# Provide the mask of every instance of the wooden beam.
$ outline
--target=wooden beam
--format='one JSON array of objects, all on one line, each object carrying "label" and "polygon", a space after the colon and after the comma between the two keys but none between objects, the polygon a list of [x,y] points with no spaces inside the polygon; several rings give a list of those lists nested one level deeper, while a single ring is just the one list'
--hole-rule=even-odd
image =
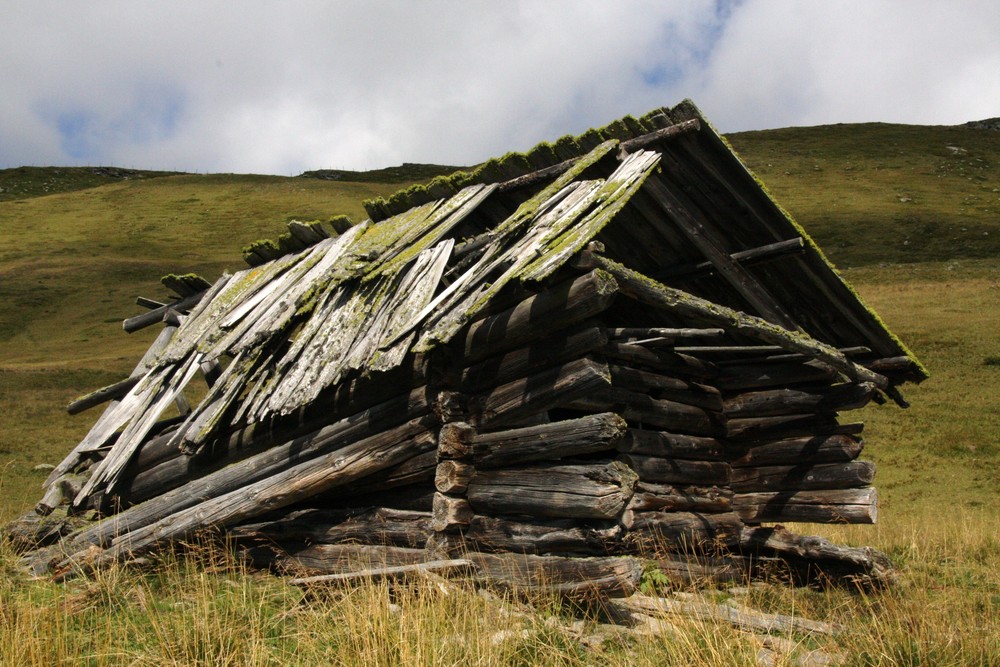
[{"label": "wooden beam", "polygon": [[123,329],[128,333],[132,333],[162,321],[164,317],[171,309],[180,312],[186,312],[199,303],[209,290],[202,291],[188,296],[166,305],[154,309],[140,315],[125,319],[123,322]]}]

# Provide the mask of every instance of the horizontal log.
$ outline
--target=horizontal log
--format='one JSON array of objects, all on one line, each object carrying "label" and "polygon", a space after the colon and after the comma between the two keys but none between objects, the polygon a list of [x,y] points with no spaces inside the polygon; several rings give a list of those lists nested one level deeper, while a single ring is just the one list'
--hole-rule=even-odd
[{"label": "horizontal log", "polygon": [[123,328],[125,332],[132,333],[162,321],[169,311],[184,312],[192,308],[199,303],[209,290],[204,290],[136,316],[123,320]]},{"label": "horizontal log", "polygon": [[353,493],[339,494],[331,493],[323,496],[322,501],[325,507],[345,509],[349,509],[383,507],[389,509],[407,510],[431,513],[435,490],[428,482],[419,484],[395,487],[385,490],[361,494]]},{"label": "horizontal log", "polygon": [[650,482],[689,485],[724,485],[729,483],[731,471],[728,462],[696,461],[629,454],[621,454],[621,459],[635,471],[642,482]]},{"label": "horizontal log", "polygon": [[633,512],[658,510],[665,511],[681,511],[705,513],[716,513],[727,512],[732,509],[733,492],[726,487],[712,486],[701,487],[697,486],[666,485],[640,481],[636,487],[635,493],[628,507]]},{"label": "horizontal log", "polygon": [[607,330],[608,336],[617,343],[635,342],[650,339],[656,339],[671,343],[684,340],[702,340],[707,339],[712,340],[724,337],[725,331],[720,328],[674,328],[652,327],[626,327],[622,328],[611,328]]},{"label": "horizontal log", "polygon": [[493,429],[522,417],[544,411],[592,393],[600,388],[610,386],[610,376],[605,364],[590,358],[583,358],[501,385],[479,397],[470,408],[471,416],[470,422],[474,425],[487,426]]},{"label": "horizontal log", "polygon": [[578,359],[601,347],[607,343],[607,338],[602,329],[596,326],[588,326],[580,330],[571,330],[561,335],[553,335],[527,346],[487,358],[463,369],[453,381],[463,392],[479,392],[528,375],[556,364]]},{"label": "horizontal log", "polygon": [[695,406],[716,412],[723,412],[723,402],[719,391],[713,387],[666,376],[656,373],[628,367],[618,364],[609,364],[612,386],[648,394],[657,399],[664,399]]},{"label": "horizontal log", "polygon": [[851,524],[874,524],[877,520],[877,490],[871,487],[856,489],[839,489],[829,490],[736,494],[733,500],[733,508],[745,522],[754,524],[767,521]]},{"label": "horizontal log", "polygon": [[773,527],[747,527],[741,531],[739,547],[744,554],[780,557],[798,573],[799,581],[816,583],[818,574],[821,584],[840,581],[853,587],[877,589],[887,586],[896,579],[891,562],[885,554],[870,547],[851,547],[835,544],[822,537],[798,535],[779,526]]},{"label": "horizontal log", "polygon": [[260,548],[251,553],[257,567],[268,566],[281,570],[299,573],[324,574],[347,573],[370,568],[394,567],[418,564],[427,560],[424,549],[375,545],[343,544],[315,544],[304,547],[294,548],[287,551],[281,550],[279,545],[272,549]]},{"label": "horizontal log", "polygon": [[868,486],[873,480],[875,472],[875,464],[868,461],[852,461],[844,463],[821,464],[812,466],[805,465],[793,466],[770,466],[751,468],[737,468],[732,471],[732,489],[737,493],[763,492],[772,491],[840,489]]},{"label": "horizontal log", "polygon": [[645,367],[655,371],[664,372],[668,375],[675,374],[687,378],[707,381],[711,384],[715,384],[712,380],[718,375],[719,369],[714,363],[688,355],[662,350],[651,349],[642,345],[618,343],[613,340],[599,350],[609,359],[620,361],[625,365],[633,367]]},{"label": "horizontal log", "polygon": [[811,463],[826,463],[852,461],[857,458],[863,448],[863,441],[859,438],[849,435],[818,435],[818,436],[782,439],[753,446],[748,449],[740,456],[730,461],[733,468],[741,467]]},{"label": "horizontal log", "polygon": [[482,579],[488,583],[526,592],[542,591],[572,598],[584,598],[588,599],[626,596],[632,594],[637,588],[643,572],[642,560],[626,557],[591,557],[587,558],[531,555],[510,553],[494,554],[471,552],[466,555],[480,570]]},{"label": "horizontal log", "polygon": [[821,383],[835,381],[836,375],[834,369],[824,363],[813,361],[778,363],[751,363],[722,367],[718,375],[713,380],[712,384],[724,392],[735,392],[772,387],[785,387],[801,384],[815,385]]},{"label": "horizontal log", "polygon": [[726,459],[726,447],[723,442],[715,438],[693,436],[673,433],[665,431],[656,431],[631,428],[617,444],[618,451],[623,453],[667,458],[706,461],[722,461]]},{"label": "horizontal log", "polygon": [[428,575],[441,576],[465,576],[474,572],[474,564],[466,559],[449,559],[451,560],[434,561],[402,566],[372,568],[351,572],[296,578],[289,581],[291,585],[307,588],[318,586],[339,586],[388,581],[397,581],[403,579]]},{"label": "horizontal log", "polygon": [[[744,266],[747,266],[792,254],[804,252],[804,240],[799,237],[792,239],[773,243],[742,251],[731,253],[728,257]],[[705,261],[673,266],[657,274],[657,279],[664,283],[673,280],[688,280],[710,274],[716,270],[713,262]]]},{"label": "horizontal log", "polygon": [[738,515],[732,512],[714,514],[710,513],[653,511],[631,512],[625,525],[628,531],[626,539],[641,551],[665,549],[671,551],[677,550],[695,553],[715,550],[719,547],[737,545],[743,524]]},{"label": "horizontal log", "polygon": [[527,468],[479,471],[468,487],[467,496],[476,514],[525,515],[535,517],[595,519],[613,520],[618,518],[631,498],[636,478],[635,472],[619,462],[585,465],[544,465]]},{"label": "horizontal log", "polygon": [[592,412],[612,410],[620,414],[634,427],[648,427],[676,432],[710,436],[723,434],[725,429],[723,416],[698,407],[663,399],[656,399],[646,394],[613,387],[594,389],[583,396],[564,403],[564,407]]},{"label": "horizontal log", "polygon": [[548,554],[596,554],[605,555],[612,551],[621,538],[622,528],[618,522],[582,522],[574,520],[548,520],[536,519],[530,522],[477,514],[463,534],[467,547],[477,551],[492,552],[512,552],[541,555]]},{"label": "horizontal log", "polygon": [[571,456],[578,456],[613,450],[626,431],[626,421],[615,413],[602,413],[583,417],[516,429],[477,434],[468,439],[469,452],[479,470],[542,460],[553,460]]},{"label": "horizontal log", "polygon": [[766,417],[729,418],[726,423],[726,434],[730,442],[736,444],[743,444],[753,441],[771,441],[784,438],[803,437],[825,434],[843,433],[834,414],[800,414],[798,415],[785,415]]},{"label": "horizontal log", "polygon": [[313,508],[302,510],[286,511],[262,517],[260,521],[238,525],[230,529],[230,535],[237,539],[264,538],[274,542],[333,543],[347,543],[389,545],[416,548],[423,548],[430,531],[431,516],[429,512],[408,511],[385,508],[377,508],[365,510],[345,510]]},{"label": "horizontal log", "polygon": [[522,301],[510,309],[471,323],[460,341],[461,356],[467,365],[502,351],[513,349],[596,315],[610,307],[618,291],[617,283],[604,271],[592,271],[584,275],[564,282]]},{"label": "horizontal log", "polygon": [[750,392],[727,398],[724,404],[725,412],[728,418],[755,417],[821,412],[832,412],[861,408],[870,401],[876,387],[870,383],[846,383],[818,391],[812,391],[792,389],[782,389]]}]

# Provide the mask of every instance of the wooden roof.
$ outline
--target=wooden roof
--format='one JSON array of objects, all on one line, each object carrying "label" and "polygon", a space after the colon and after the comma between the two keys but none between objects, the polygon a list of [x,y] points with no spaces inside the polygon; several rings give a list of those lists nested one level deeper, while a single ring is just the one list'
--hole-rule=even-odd
[{"label": "wooden roof", "polygon": [[[411,353],[425,353],[453,339],[458,332],[509,296],[543,288],[587,248],[603,247],[603,258],[696,297],[727,330],[729,346],[747,341],[745,322],[729,313],[740,311],[770,323],[778,345],[803,335],[833,348],[852,348],[858,361],[894,358],[906,361],[887,374],[891,383],[925,378],[925,370],[839,276],[805,232],[772,199],[689,101],[670,109],[659,109],[639,120],[626,119],[573,140],[541,148],[368,205],[378,222],[365,221],[337,237],[304,225],[289,230],[302,250],[280,256],[218,279],[197,301],[190,313],[148,353],[127,395],[103,416],[74,451],[83,452],[115,443],[77,498],[114,483],[159,416],[200,370],[221,362],[221,374],[172,439],[183,448],[197,449],[215,433],[299,411],[326,389],[358,374],[391,370]],[[616,319],[631,326],[682,326],[691,311],[656,310],[631,299],[619,299],[612,308]]]}]

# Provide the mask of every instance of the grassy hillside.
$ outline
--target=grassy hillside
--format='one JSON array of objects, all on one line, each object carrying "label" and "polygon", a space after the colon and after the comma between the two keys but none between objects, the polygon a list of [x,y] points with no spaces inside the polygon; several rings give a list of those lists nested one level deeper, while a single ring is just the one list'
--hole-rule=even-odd
[{"label": "grassy hillside", "polygon": [[[751,593],[753,607],[837,621],[849,629],[832,640],[796,637],[800,650],[821,647],[844,657],[847,664],[987,664],[1000,650],[1000,516],[1000,335],[1000,132],[980,129],[865,124],[741,133],[728,138],[781,204],[810,232],[858,290],[933,373],[930,380],[905,392],[914,407],[905,411],[889,406],[866,408],[866,458],[877,462],[882,513],[876,527],[798,527],[854,544],[871,544],[888,552],[901,568],[900,585],[889,594],[867,597],[766,587]],[[141,310],[131,305],[136,295],[163,296],[157,279],[165,273],[195,271],[212,280],[225,269],[241,268],[240,247],[257,238],[277,236],[288,219],[324,219],[341,212],[362,219],[361,200],[405,187],[414,170],[374,177],[336,171],[335,179],[146,173],[126,178],[60,169],[0,172],[0,427],[0,522],[35,503],[45,474],[33,466],[57,462],[86,431],[97,414],[68,417],[63,408],[72,398],[127,374],[154,333],[123,334],[120,320]],[[299,593],[271,579],[252,580],[232,564],[170,565],[150,576],[113,572],[95,581],[65,586],[24,583],[8,572],[14,556],[0,552],[0,662],[34,663],[351,663],[379,661],[424,664],[473,656],[481,664],[696,664],[747,664],[761,647],[749,636],[707,624],[679,624],[678,633],[651,642],[617,642],[598,653],[585,652],[540,617],[511,615],[473,595],[432,593],[393,598],[404,610],[390,613],[387,591],[368,588],[338,597],[335,606],[301,606]],[[496,643],[501,628],[511,639]]]}]

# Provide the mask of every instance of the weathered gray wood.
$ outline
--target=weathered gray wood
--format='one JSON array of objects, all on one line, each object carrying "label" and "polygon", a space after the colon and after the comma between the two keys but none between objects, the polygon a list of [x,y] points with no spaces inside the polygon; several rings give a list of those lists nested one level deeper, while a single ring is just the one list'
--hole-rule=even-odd
[{"label": "weathered gray wood", "polygon": [[97,556],[92,564],[99,567],[127,553],[139,553],[158,545],[188,536],[197,530],[213,527],[226,527],[295,503],[376,472],[410,456],[413,440],[421,439],[436,442],[433,432],[429,430],[423,420],[415,420],[399,428],[380,433],[327,454],[321,455],[253,483],[194,505],[146,526],[121,535],[112,541],[112,546]]},{"label": "weathered gray wood", "polygon": [[125,319],[123,322],[123,329],[128,333],[132,333],[162,321],[169,310],[174,310],[180,312],[184,312],[192,308],[198,304],[209,290],[205,290],[183,298],[171,303],[149,311],[140,315]]},{"label": "weathered gray wood", "polygon": [[805,465],[795,466],[774,466],[739,468],[732,470],[732,487],[735,492],[742,493],[793,490],[812,490],[853,488],[867,486],[874,480],[875,464],[868,461],[852,461],[844,463],[821,464],[812,466]]},{"label": "weathered gray wood", "polygon": [[621,539],[622,528],[618,522],[585,522],[567,519],[535,519],[529,521],[476,514],[463,534],[467,547],[476,551],[495,552],[512,552],[541,555],[548,554],[572,554],[605,555],[611,552]]},{"label": "weathered gray wood", "polygon": [[668,556],[656,559],[656,569],[671,582],[686,586],[693,585],[703,587],[707,584],[744,584],[749,580],[755,564],[748,558],[736,556],[709,556],[702,554],[689,555],[674,553]]},{"label": "weathered gray wood", "polygon": [[712,436],[725,434],[725,421],[723,416],[698,407],[663,399],[656,399],[646,394],[614,387],[594,389],[581,397],[565,403],[566,407],[589,411],[602,411],[613,410],[619,413],[633,426],[640,427],[645,426],[683,433]]},{"label": "weathered gray wood", "polygon": [[856,489],[841,489],[829,490],[736,494],[733,500],[733,508],[746,523],[758,523],[767,521],[794,522],[866,524],[876,524],[878,512],[876,488],[871,487]]},{"label": "weathered gray wood", "polygon": [[473,435],[469,440],[469,451],[479,469],[497,468],[508,465],[543,460],[553,460],[571,456],[580,456],[614,449],[617,442],[626,431],[626,421],[614,413],[601,413],[576,419],[566,420],[522,428]]},{"label": "weathered gray wood", "polygon": [[142,378],[142,374],[133,376],[96,390],[76,399],[66,407],[68,414],[75,415],[88,409],[114,399],[119,399],[128,393]]},{"label": "weathered gray wood", "polygon": [[[291,440],[246,459],[239,465],[228,466],[105,519],[74,536],[69,547],[83,549],[91,545],[105,546],[118,535],[129,536],[132,532],[165,521],[164,528],[174,525],[166,520],[183,514],[197,524],[197,508],[205,499],[226,498],[239,510],[239,495],[249,498],[254,485],[267,486],[267,481],[282,473],[288,478],[288,469],[298,470],[301,465],[314,470],[331,459],[338,464],[327,470],[331,475],[347,466],[349,471],[359,468],[364,472],[366,467],[355,459],[377,443],[393,442],[394,438],[410,439],[407,452],[392,451],[399,460],[405,460],[411,455],[416,442],[423,441],[435,421],[428,417],[423,417],[372,436],[374,426],[369,421],[370,411],[364,412],[331,425],[312,434]],[[382,453],[376,453],[368,473],[390,466],[396,461],[385,461]],[[233,519],[232,524],[278,507],[260,507],[258,511],[245,517]],[[344,484],[351,481],[346,474],[340,477]],[[208,522],[217,517],[209,513],[204,517]]]},{"label": "weathered gray wood", "polygon": [[438,456],[442,459],[471,459],[472,448],[471,443],[477,429],[465,422],[451,422],[443,424],[439,431],[438,442]]},{"label": "weathered gray wood", "polygon": [[337,543],[377,544],[417,548],[422,548],[431,532],[431,516],[429,512],[409,511],[381,507],[365,510],[353,510],[316,508],[281,512],[260,517],[259,521],[238,525],[228,532],[234,538],[242,540],[261,538],[276,542]]},{"label": "weathered gray wood", "polygon": [[322,574],[347,573],[365,569],[414,565],[427,561],[424,549],[375,545],[345,544],[331,544],[321,543],[303,547],[299,545],[289,548],[287,552],[281,549],[279,544],[277,549],[259,548],[250,554],[254,559],[255,565],[261,567],[269,566],[282,571],[288,571],[299,574]]},{"label": "weathered gray wood", "polygon": [[587,326],[581,330],[571,330],[563,335],[555,334],[528,346],[487,358],[464,369],[460,372],[454,382],[462,391],[469,392],[481,391],[527,375],[558,363],[580,358],[601,347],[607,343],[607,337],[601,329],[595,326]]},{"label": "weathered gray wood", "polygon": [[713,380],[713,385],[723,391],[735,392],[772,387],[786,387],[798,384],[814,385],[834,381],[837,373],[829,365],[815,361],[780,363],[762,363],[750,362],[736,366],[728,366],[720,369],[718,376]]},{"label": "weathered gray wood", "polygon": [[746,417],[757,417],[818,412],[832,412],[861,408],[870,401],[876,387],[870,383],[846,383],[820,391],[811,391],[791,389],[782,389],[750,392],[729,398],[725,401],[725,410],[727,417],[733,418]]},{"label": "weathered gray wood", "polygon": [[629,513],[624,523],[628,531],[627,538],[635,547],[642,551],[665,549],[698,553],[738,544],[743,523],[735,512],[717,513],[708,513],[665,511],[636,511]]},{"label": "weathered gray wood", "polygon": [[[731,253],[729,257],[744,267],[785,256],[804,252],[804,240],[800,237],[768,244],[747,250]],[[710,274],[716,268],[712,262],[706,261],[672,266],[658,273],[655,278],[661,282],[669,282],[673,280],[689,280]]]},{"label": "weathered gray wood", "polygon": [[723,412],[723,402],[719,391],[713,387],[666,376],[661,374],[628,367],[617,364],[609,364],[613,386],[642,393],[647,393],[656,398],[692,405],[716,412]]},{"label": "weathered gray wood", "polygon": [[622,328],[609,328],[607,332],[610,338],[616,342],[629,343],[651,339],[661,340],[670,344],[683,340],[696,340],[707,339],[712,340],[724,337],[725,331],[719,328],[674,328],[652,327],[626,327]]},{"label": "weathered gray wood", "polygon": [[[752,417],[728,419],[726,425],[726,434],[731,442],[770,441],[783,438],[804,437],[815,435],[840,433],[845,432],[837,422],[834,414],[801,414],[799,415],[783,415],[768,417]],[[846,432],[854,432],[857,425],[846,425],[851,427]]]},{"label": "weathered gray wood", "polygon": [[663,511],[681,511],[705,513],[716,513],[727,512],[732,509],[733,492],[726,487],[712,486],[703,487],[695,486],[657,484],[640,480],[628,508],[634,512],[658,510]]},{"label": "weathered gray wood", "polygon": [[422,485],[428,489],[432,486],[437,465],[437,457],[434,444],[428,440],[422,440],[414,443],[411,457],[357,482],[338,487],[330,494],[317,495],[317,502],[323,503],[328,496],[339,497],[355,495],[360,496],[386,492],[399,487],[411,487],[415,485]]},{"label": "weathered gray wood", "polygon": [[840,628],[832,624],[785,615],[771,614],[736,608],[725,604],[716,604],[694,600],[678,600],[650,597],[638,594],[613,603],[629,611],[666,616],[678,615],[702,621],[711,621],[723,623],[743,629],[764,632],[788,632],[833,635],[840,633]]},{"label": "weathered gray wood", "polygon": [[728,462],[708,461],[697,461],[630,454],[620,454],[621,459],[636,471],[641,481],[647,482],[690,485],[724,485],[729,483],[731,471]]},{"label": "weathered gray wood", "polygon": [[834,581],[838,580],[867,588],[880,588],[892,583],[895,579],[892,563],[884,553],[870,547],[855,548],[835,544],[822,537],[797,535],[780,526],[744,528],[740,536],[740,548],[743,553],[780,557],[792,566],[798,566],[803,579],[815,580],[817,574],[832,576]]},{"label": "weathered gray wood", "polygon": [[372,568],[350,572],[295,578],[289,581],[291,585],[308,588],[318,586],[335,586],[354,585],[367,582],[395,581],[430,574],[438,576],[465,576],[474,572],[474,564],[466,559],[450,559],[452,560],[431,561],[409,565]]},{"label": "weathered gray wood", "polygon": [[817,436],[782,439],[757,445],[749,448],[740,456],[730,462],[733,467],[739,467],[810,463],[826,463],[850,461],[856,459],[863,448],[863,441],[859,438],[848,435],[821,435]]},{"label": "weathered gray wood", "polygon": [[520,514],[536,517],[593,519],[617,519],[631,498],[636,479],[635,473],[619,462],[582,465],[544,465],[527,468],[479,471],[468,486],[467,495],[475,513],[513,515]]},{"label": "weathered gray wood", "polygon": [[692,356],[658,349],[650,349],[642,345],[619,343],[613,341],[601,348],[600,352],[610,359],[619,361],[631,367],[646,367],[653,370],[663,372],[668,375],[675,374],[694,379],[710,381],[719,374],[719,369],[715,364]]},{"label": "weathered gray wood", "polygon": [[472,465],[454,460],[442,460],[436,467],[434,482],[436,490],[444,494],[459,495],[465,492],[476,470]]},{"label": "weathered gray wood", "polygon": [[611,274],[618,283],[622,293],[642,303],[703,322],[713,324],[734,332],[778,345],[789,351],[808,355],[831,366],[855,382],[871,382],[882,390],[889,385],[886,378],[850,361],[835,348],[802,334],[789,331],[766,320],[725,307],[653,281],[639,273],[616,262],[592,253],[584,252],[576,264],[579,268],[588,269],[600,268]]},{"label": "weathered gray wood", "polygon": [[544,591],[572,598],[601,598],[626,596],[634,592],[638,586],[643,570],[642,560],[626,557],[604,557],[574,558],[554,556],[540,556],[510,553],[504,554],[491,554],[471,552],[466,555],[481,572],[481,579],[489,584],[512,588],[516,591]]},{"label": "weathered gray wood", "polygon": [[[381,429],[396,426],[403,420],[420,417],[430,411],[430,397],[427,388],[420,387],[400,396],[394,397],[335,420],[337,411],[327,411],[325,417],[318,409],[304,414],[302,423],[282,422],[270,428],[265,424],[256,424],[233,433],[220,442],[211,443],[215,455],[207,460],[178,454],[158,461],[151,453],[149,466],[121,485],[122,498],[136,504],[169,493],[185,484],[216,473],[232,475],[232,480],[217,488],[233,488],[249,479],[243,476],[247,471],[272,470],[271,465],[285,465],[322,451],[326,447],[338,446],[371,435]],[[158,438],[143,447],[154,447],[163,455],[167,454],[167,439]],[[192,493],[168,496],[183,500],[206,492],[199,487],[190,487]],[[222,473],[226,468],[239,461],[246,461],[247,468],[234,468],[228,473]]]},{"label": "weathered gray wood", "polygon": [[473,509],[468,500],[462,497],[451,496],[438,492],[434,494],[431,528],[436,531],[443,532],[453,532],[468,526],[473,516]]},{"label": "weathered gray wood", "polygon": [[613,302],[618,290],[616,282],[606,273],[599,271],[592,271],[582,276],[562,283],[525,300],[510,309],[474,322],[469,325],[460,345],[466,364],[515,348],[598,314],[608,308]]},{"label": "weathered gray wood", "polygon": [[605,364],[590,358],[582,358],[497,387],[483,395],[470,408],[472,413],[470,421],[475,425],[497,428],[505,423],[509,423],[521,417],[562,405],[592,393],[600,388],[610,386],[610,376]]},{"label": "weathered gray wood", "polygon": [[631,428],[617,444],[618,451],[627,454],[651,456],[664,458],[706,461],[724,461],[727,456],[726,447],[720,439],[679,434],[663,431],[656,431]]}]

